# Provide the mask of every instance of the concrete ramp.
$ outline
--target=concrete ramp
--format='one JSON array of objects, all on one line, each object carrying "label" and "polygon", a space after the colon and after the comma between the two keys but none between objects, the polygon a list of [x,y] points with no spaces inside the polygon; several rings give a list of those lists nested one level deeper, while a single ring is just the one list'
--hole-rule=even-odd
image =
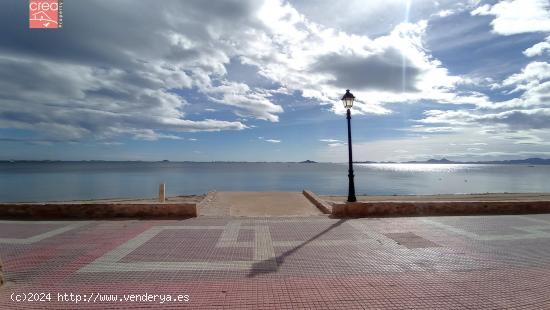
[{"label": "concrete ramp", "polygon": [[305,197],[302,193],[296,192],[213,192],[208,195],[205,200],[200,206],[198,211],[200,216],[234,216],[257,217],[296,216],[309,216],[322,215],[322,212]]}]

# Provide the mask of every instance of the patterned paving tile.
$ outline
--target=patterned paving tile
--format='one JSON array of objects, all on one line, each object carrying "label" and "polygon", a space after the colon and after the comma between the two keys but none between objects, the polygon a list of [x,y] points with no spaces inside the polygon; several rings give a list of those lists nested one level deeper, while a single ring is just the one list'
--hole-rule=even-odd
[{"label": "patterned paving tile", "polygon": [[9,221],[0,221],[0,225],[2,225],[2,229],[0,231],[0,239],[25,239],[51,231],[60,228],[65,225],[61,224],[52,224],[42,223],[38,225],[31,222],[27,222],[13,223]]},{"label": "patterned paving tile", "polygon": [[150,240],[120,260],[121,262],[166,261],[170,262],[187,261],[207,261],[250,260],[253,256],[253,251],[252,247],[219,247],[215,247],[222,233],[222,230],[194,230],[190,231],[176,230],[164,230],[159,233]]},{"label": "patterned paving tile", "polygon": [[[0,251],[8,284],[0,289],[0,309],[64,309],[85,308],[98,309],[147,308],[178,309],[183,307],[209,309],[463,309],[550,309],[550,216],[487,216],[337,220],[324,217],[296,218],[199,218],[180,221],[136,221],[50,222],[25,222],[1,221],[0,236],[11,241],[0,243]],[[187,302],[131,301],[123,299],[131,295],[137,298],[147,294],[162,296],[189,295]],[[12,301],[13,294],[45,292],[55,293],[55,300],[47,302]],[[81,298],[93,296],[100,300],[74,302],[57,299],[57,293],[72,293]],[[117,300],[104,300],[111,295],[116,295]],[[11,239],[33,241],[15,242]]]},{"label": "patterned paving tile", "polygon": [[34,243],[71,230],[87,224],[87,222],[78,222],[74,223],[63,221],[44,221],[40,222],[24,221],[0,221],[0,225],[2,225],[2,229],[0,229],[0,243],[15,244],[27,244]]}]

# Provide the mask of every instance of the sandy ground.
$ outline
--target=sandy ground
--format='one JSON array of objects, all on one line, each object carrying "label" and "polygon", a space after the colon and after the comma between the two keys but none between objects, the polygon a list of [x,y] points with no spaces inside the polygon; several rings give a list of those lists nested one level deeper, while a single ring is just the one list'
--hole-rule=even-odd
[{"label": "sandy ground", "polygon": [[[358,201],[546,201],[546,200],[550,201],[550,193],[503,193],[499,194],[461,194],[439,195],[413,195],[391,196],[358,196],[356,197]],[[347,196],[321,196],[321,198],[327,201],[342,202],[347,201]]]},{"label": "sandy ground", "polygon": [[199,210],[199,215],[214,216],[249,216],[253,217],[264,216],[309,216],[322,215],[322,212],[309,201],[302,193],[296,192],[215,192],[212,200],[207,203],[203,208]]}]

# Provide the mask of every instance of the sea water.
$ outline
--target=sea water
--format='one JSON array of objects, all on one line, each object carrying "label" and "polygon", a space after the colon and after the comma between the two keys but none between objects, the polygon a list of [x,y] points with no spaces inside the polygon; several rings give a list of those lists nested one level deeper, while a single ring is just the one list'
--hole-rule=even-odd
[{"label": "sea water", "polygon": [[[319,194],[346,195],[348,186],[347,164],[327,163],[201,163],[179,162],[1,162],[0,167],[0,202],[77,200],[111,198],[144,198],[157,196],[159,183],[166,183],[167,196],[202,194],[212,190],[223,191],[298,191],[309,189]],[[356,194],[383,195],[431,194],[527,192],[550,192],[550,166],[469,164],[354,164]]]}]

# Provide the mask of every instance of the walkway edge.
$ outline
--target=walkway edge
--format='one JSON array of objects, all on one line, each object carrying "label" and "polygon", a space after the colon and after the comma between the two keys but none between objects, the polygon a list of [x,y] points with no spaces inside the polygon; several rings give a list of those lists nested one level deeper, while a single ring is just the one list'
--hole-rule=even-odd
[{"label": "walkway edge", "polygon": [[325,214],[332,214],[333,210],[333,206],[329,204],[323,200],[314,193],[308,190],[303,190],[303,195],[318,208]]}]

